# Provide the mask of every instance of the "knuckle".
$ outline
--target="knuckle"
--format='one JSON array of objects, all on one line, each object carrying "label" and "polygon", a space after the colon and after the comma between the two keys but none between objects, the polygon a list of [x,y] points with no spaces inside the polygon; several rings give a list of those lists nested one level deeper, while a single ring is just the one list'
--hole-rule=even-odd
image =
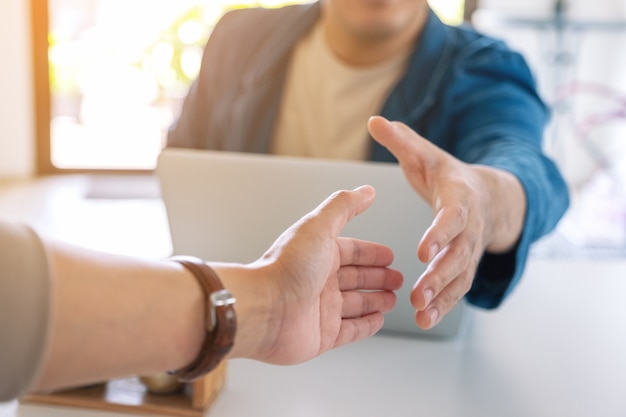
[{"label": "knuckle", "polygon": [[466,224],[467,224],[468,219],[469,215],[467,206],[459,205],[455,207],[454,208],[454,213],[459,222],[462,226]]},{"label": "knuckle", "polygon": [[471,289],[473,282],[470,275],[465,279],[463,281],[463,285],[462,287],[463,293],[462,297],[463,296],[468,293]]},{"label": "knuckle", "polygon": [[338,191],[334,191],[328,198],[329,203],[343,200],[348,198],[348,194],[349,195],[347,190],[336,190]]}]

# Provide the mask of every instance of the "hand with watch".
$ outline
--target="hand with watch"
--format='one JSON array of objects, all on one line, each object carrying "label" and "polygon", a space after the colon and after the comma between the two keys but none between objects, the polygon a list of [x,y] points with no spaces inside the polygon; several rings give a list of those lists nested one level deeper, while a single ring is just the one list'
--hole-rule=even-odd
[{"label": "hand with watch", "polygon": [[[248,265],[207,262],[192,258],[176,258],[164,260],[140,259],[95,251],[41,238],[50,277],[50,310],[41,318],[48,321],[29,328],[45,332],[48,343],[40,349],[41,357],[29,359],[37,379],[27,388],[3,395],[19,395],[104,381],[129,375],[151,375],[169,371],[185,382],[200,378],[226,358],[244,358],[285,365],[307,361],[329,350],[374,335],[383,325],[383,314],[394,307],[396,300],[394,292],[402,286],[402,273],[390,268],[393,258],[392,250],[382,244],[339,236],[347,222],[370,206],[376,196],[373,187],[366,186],[350,191],[338,191],[280,235],[271,247],[256,261]],[[0,305],[0,314],[10,316],[7,306]],[[16,374],[22,379],[27,372],[18,369]],[[0,222],[0,239],[4,229]]]},{"label": "hand with watch", "polygon": [[[208,373],[230,352],[230,357],[245,357],[271,363],[287,365],[306,361],[331,349],[373,335],[383,326],[383,313],[394,307],[396,300],[394,292],[402,286],[402,275],[397,271],[387,268],[393,258],[391,251],[382,245],[338,236],[348,220],[366,209],[373,200],[374,194],[372,187],[365,187],[355,192],[340,192],[330,197],[315,210],[285,231],[264,255],[255,262],[244,267],[235,264],[205,263],[197,259],[182,257],[173,258],[192,272],[202,287],[207,301],[206,314],[207,332],[200,353],[191,364],[180,370],[171,372],[184,382],[188,382]],[[240,330],[236,337],[235,300],[236,298]]]}]

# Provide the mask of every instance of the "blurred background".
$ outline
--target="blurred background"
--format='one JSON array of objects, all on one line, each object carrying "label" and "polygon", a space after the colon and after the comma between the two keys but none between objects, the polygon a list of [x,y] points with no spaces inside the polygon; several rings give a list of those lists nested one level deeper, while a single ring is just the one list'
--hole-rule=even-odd
[{"label": "blurred background", "polygon": [[[204,45],[218,19],[229,9],[258,6],[275,7],[297,2],[280,0],[251,1],[233,0],[48,0],[50,17],[49,45],[50,89],[52,94],[51,155],[53,165],[60,168],[111,168],[150,169],[154,167],[157,156],[163,146],[166,130],[175,118],[189,86],[198,73]],[[440,0],[432,2],[443,18],[454,24],[462,23],[464,3],[460,0]]]},{"label": "blurred background", "polygon": [[[299,1],[267,0],[30,0],[5,0],[0,20],[4,35],[0,39],[0,55],[5,63],[0,69],[0,87],[5,94],[0,99],[0,178],[79,172],[151,172],[164,142],[167,128],[176,117],[189,85],[198,73],[203,47],[216,21],[229,9],[255,6],[276,7]],[[601,256],[626,256],[626,47],[626,0],[528,0],[520,3],[501,0],[429,0],[432,7],[443,20],[452,25],[467,24],[503,40],[526,56],[543,96],[552,109],[552,120],[545,137],[546,150],[563,171],[572,192],[572,207],[558,229],[536,252],[555,257],[564,247],[596,251]]]}]

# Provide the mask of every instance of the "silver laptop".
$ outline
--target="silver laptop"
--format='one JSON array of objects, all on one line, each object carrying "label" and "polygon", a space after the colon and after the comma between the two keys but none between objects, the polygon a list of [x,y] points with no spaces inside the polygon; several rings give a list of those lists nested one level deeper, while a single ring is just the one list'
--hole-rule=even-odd
[{"label": "silver laptop", "polygon": [[417,259],[416,251],[419,240],[433,219],[432,209],[411,189],[397,164],[373,162],[342,161],[230,152],[168,148],[158,158],[157,171],[168,219],[174,254],[197,256],[207,260],[248,263],[257,259],[287,227],[314,208],[333,192],[340,189],[352,189],[365,184],[375,186],[377,196],[372,206],[348,224],[341,235],[381,242],[394,250],[394,267],[403,273],[405,281],[403,288],[397,292],[398,300],[395,309],[386,314],[383,332],[415,336],[449,337],[457,334],[461,325],[464,307],[461,303],[434,328],[425,332],[416,325],[409,295],[411,288],[426,266]]}]

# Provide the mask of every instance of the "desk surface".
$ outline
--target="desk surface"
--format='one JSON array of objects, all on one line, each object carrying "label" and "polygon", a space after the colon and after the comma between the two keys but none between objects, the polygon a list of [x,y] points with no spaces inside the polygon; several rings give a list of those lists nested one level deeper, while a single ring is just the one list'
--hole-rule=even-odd
[{"label": "desk surface", "polygon": [[[626,261],[597,262],[532,260],[518,289],[496,312],[470,310],[464,332],[454,339],[442,341],[399,338],[381,335],[336,350],[303,365],[280,367],[244,360],[231,360],[226,387],[209,412],[208,416],[331,416],[479,416],[483,417],[626,416],[626,302]],[[89,234],[89,228],[110,237],[94,247],[105,250],[114,249],[122,252],[150,236],[160,241],[149,250],[157,257],[169,250],[164,212],[159,200],[111,200],[85,201],[77,198],[83,179],[78,181],[61,197],[51,215],[59,224],[46,230],[64,239],[63,228]],[[121,415],[84,410],[21,404],[16,410],[19,417],[59,416],[112,417]],[[0,194],[0,216],[32,219],[32,212],[13,210],[11,195],[19,195],[21,201],[31,201],[21,191],[4,189]],[[102,228],[98,219],[105,215],[118,218],[118,227]],[[77,233],[64,236],[77,243],[90,244]],[[82,212],[79,228],[68,225],[78,221],[69,214]],[[140,255],[147,250],[145,246],[128,252]],[[42,227],[45,222],[32,221]]]}]

